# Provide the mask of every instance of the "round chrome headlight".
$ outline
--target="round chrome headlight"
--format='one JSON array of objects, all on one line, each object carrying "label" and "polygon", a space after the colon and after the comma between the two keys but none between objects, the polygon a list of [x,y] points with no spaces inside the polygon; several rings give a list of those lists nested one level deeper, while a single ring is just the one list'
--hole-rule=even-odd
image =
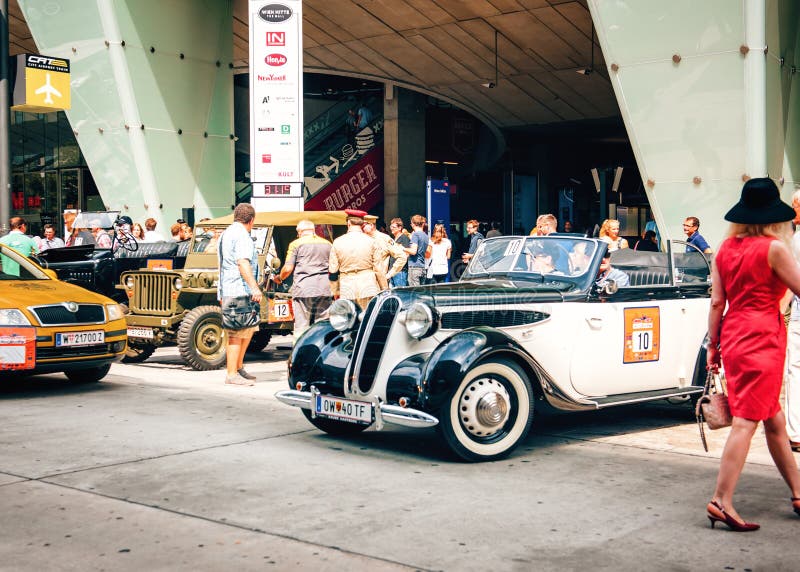
[{"label": "round chrome headlight", "polygon": [[413,304],[407,309],[405,317],[405,326],[409,335],[414,338],[420,339],[432,333],[434,326],[434,317],[431,308],[426,304],[418,302]]},{"label": "round chrome headlight", "polygon": [[358,307],[350,300],[340,299],[333,302],[329,310],[329,320],[333,328],[338,331],[345,331],[350,329],[354,326],[358,313]]},{"label": "round chrome headlight", "polygon": [[131,289],[135,288],[134,287],[134,277],[132,276],[127,276],[125,280],[125,284],[126,288]]},{"label": "round chrome headlight", "polygon": [[178,277],[174,279],[173,284],[174,288],[177,290],[181,290],[182,286],[183,286],[182,279]]}]

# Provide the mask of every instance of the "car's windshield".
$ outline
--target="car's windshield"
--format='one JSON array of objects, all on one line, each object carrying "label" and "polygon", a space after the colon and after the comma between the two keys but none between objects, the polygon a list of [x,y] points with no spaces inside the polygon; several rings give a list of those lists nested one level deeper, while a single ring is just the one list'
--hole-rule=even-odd
[{"label": "car's windshield", "polygon": [[0,280],[46,280],[50,279],[40,268],[25,257],[12,250],[4,245],[0,244]]},{"label": "car's windshield", "polygon": [[560,277],[580,277],[586,274],[594,257],[597,246],[593,241],[579,237],[499,237],[482,242],[463,276],[466,279],[496,275],[502,276],[517,275],[541,275],[550,280],[556,280]]},{"label": "car's windshield", "polygon": [[[197,253],[216,254],[218,251],[218,242],[220,237],[227,227],[218,225],[199,225],[194,228],[193,242],[191,248],[191,253]],[[251,232],[251,236],[253,240],[259,255],[263,254],[269,227],[254,227]]]},{"label": "car's windshield", "polygon": [[73,223],[73,228],[82,228],[89,229],[94,228],[111,229],[114,225],[114,221],[120,216],[120,211],[83,211],[77,214]]}]

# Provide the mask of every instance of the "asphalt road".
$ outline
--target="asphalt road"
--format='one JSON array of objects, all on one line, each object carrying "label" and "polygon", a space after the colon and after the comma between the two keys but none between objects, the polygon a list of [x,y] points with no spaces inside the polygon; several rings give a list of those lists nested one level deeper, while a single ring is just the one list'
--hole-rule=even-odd
[{"label": "asphalt road", "polygon": [[688,405],[660,404],[537,419],[530,437],[508,460],[469,465],[454,460],[439,442],[435,431],[392,428],[345,440],[329,437],[313,429],[297,410],[278,403],[272,395],[285,386],[286,337],[248,358],[247,369],[260,377],[255,388],[223,386],[223,372],[192,372],[181,365],[174,349],[159,350],[145,365],[116,365],[101,384],[74,385],[58,374],[12,383],[3,380],[0,400],[0,570],[394,570],[795,570],[800,519],[792,513],[787,492],[758,435],[739,487],[737,510],[764,527],[756,533],[740,534],[710,528],[703,509],[711,493],[725,432],[711,434],[711,453],[703,453]]}]

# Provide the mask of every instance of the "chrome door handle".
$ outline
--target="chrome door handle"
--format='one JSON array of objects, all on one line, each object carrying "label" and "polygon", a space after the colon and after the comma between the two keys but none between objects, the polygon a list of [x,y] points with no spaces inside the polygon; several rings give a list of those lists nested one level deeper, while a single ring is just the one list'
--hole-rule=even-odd
[{"label": "chrome door handle", "polygon": [[600,317],[586,317],[587,322],[591,328],[600,328],[602,327],[603,319]]}]

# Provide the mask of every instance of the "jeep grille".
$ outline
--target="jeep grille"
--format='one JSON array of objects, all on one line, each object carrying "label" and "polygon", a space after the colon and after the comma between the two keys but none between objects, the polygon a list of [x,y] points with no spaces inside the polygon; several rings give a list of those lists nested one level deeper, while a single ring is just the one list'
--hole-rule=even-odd
[{"label": "jeep grille", "polygon": [[171,304],[172,284],[175,276],[171,274],[134,274],[134,294],[131,300],[131,310],[137,313],[149,313],[154,314],[167,315],[171,313]]},{"label": "jeep grille", "polygon": [[359,390],[365,394],[372,388],[388,335],[395,317],[400,307],[400,301],[395,297],[376,298],[371,301],[366,311],[357,336],[353,352],[355,359],[352,372],[352,378],[357,384]]},{"label": "jeep grille", "polygon": [[102,305],[92,304],[79,304],[76,312],[72,312],[63,304],[56,304],[52,305],[47,305],[31,307],[30,309],[35,315],[41,326],[64,325],[97,324],[105,322],[105,313]]}]

